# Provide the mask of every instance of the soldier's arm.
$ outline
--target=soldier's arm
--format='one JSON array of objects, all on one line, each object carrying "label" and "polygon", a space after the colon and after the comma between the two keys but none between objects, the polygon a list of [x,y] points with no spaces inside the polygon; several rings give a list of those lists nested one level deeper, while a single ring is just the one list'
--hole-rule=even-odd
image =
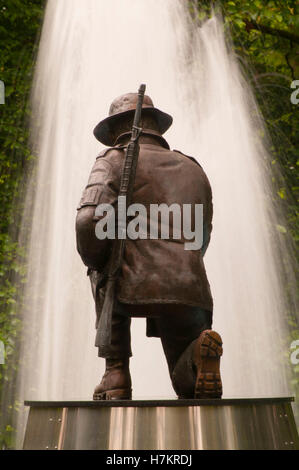
[{"label": "soldier's arm", "polygon": [[212,228],[213,209],[212,196],[212,192],[210,183],[207,176],[204,171],[202,167],[197,160],[193,157],[187,155],[178,150],[172,150],[178,153],[191,160],[198,166],[201,168],[201,175],[206,192],[206,199],[204,205],[204,210],[203,219],[204,217],[203,226],[203,242],[201,251],[203,257],[209,245],[211,236]]},{"label": "soldier's arm", "polygon": [[202,256],[204,256],[207,249],[209,245],[211,236],[212,229],[213,207],[212,196],[212,192],[210,184],[207,177],[206,176],[207,188],[207,195],[206,202],[204,205],[204,214],[203,233],[203,237]]},{"label": "soldier's arm", "polygon": [[83,193],[78,209],[76,221],[76,229],[77,249],[85,265],[94,270],[102,270],[108,260],[111,249],[111,239],[99,240],[96,236],[96,225],[99,218],[95,218],[96,207],[103,202],[114,205],[117,198],[117,194],[113,189],[111,182],[113,178],[113,169],[110,162],[103,158],[98,158],[95,163],[91,172],[88,183]]}]

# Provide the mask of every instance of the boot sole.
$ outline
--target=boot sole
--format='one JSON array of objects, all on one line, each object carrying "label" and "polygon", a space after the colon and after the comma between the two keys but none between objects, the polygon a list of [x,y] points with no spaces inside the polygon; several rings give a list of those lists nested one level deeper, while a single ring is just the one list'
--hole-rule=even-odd
[{"label": "boot sole", "polygon": [[93,399],[94,401],[107,400],[131,400],[132,398],[132,390],[130,389],[116,389],[114,390],[108,390],[104,392],[100,393],[94,393],[93,395]]},{"label": "boot sole", "polygon": [[197,375],[194,393],[194,399],[215,398],[221,398],[222,394],[222,384],[220,372],[220,357],[223,355],[222,340],[219,334],[212,330],[206,330],[201,334],[196,343],[193,358],[194,363],[197,369]]}]

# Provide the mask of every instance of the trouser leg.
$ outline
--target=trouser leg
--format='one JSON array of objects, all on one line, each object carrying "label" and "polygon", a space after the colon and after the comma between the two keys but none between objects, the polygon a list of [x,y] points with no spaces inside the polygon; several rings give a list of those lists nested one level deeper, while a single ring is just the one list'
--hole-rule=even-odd
[{"label": "trouser leg", "polygon": [[[129,368],[129,359],[132,355],[131,348],[131,340],[130,329],[131,319],[126,315],[124,310],[119,302],[115,301],[115,307],[112,315],[111,334],[111,343],[108,351],[103,352],[97,343],[97,337],[95,345],[98,347],[98,356],[106,358],[106,369],[100,383],[96,386],[93,396],[94,400],[115,400],[131,399],[132,394],[131,385],[131,378]],[[101,287],[101,277],[99,273],[95,271],[90,271],[89,275],[91,286],[96,308],[96,329],[98,329],[100,319],[104,301],[105,289]]]},{"label": "trouser leg", "polygon": [[167,360],[169,372],[173,387],[178,396],[183,397],[193,397],[196,378],[196,369],[193,363],[192,358],[193,351],[196,340],[204,330],[212,328],[212,314],[197,307],[186,307],[185,310],[174,315],[169,315],[161,316],[157,321],[163,348]]},{"label": "trouser leg", "polygon": [[104,352],[98,344],[98,356],[106,358],[106,370],[99,385],[95,389],[93,397],[94,400],[108,400],[117,399],[115,400],[131,399],[132,395],[131,384],[131,379],[129,367],[129,359],[132,355],[131,348],[130,328],[131,320],[130,318],[119,313],[118,305],[117,302],[112,316],[111,335],[111,343],[108,352],[106,348]]},{"label": "trouser leg", "polygon": [[128,358],[132,356],[131,345],[131,335],[130,331],[131,319],[122,315],[120,315],[114,311],[112,316],[111,335],[111,343],[108,351],[103,352],[97,343],[96,345],[98,348],[98,356],[101,357],[115,359],[119,359]]},{"label": "trouser leg", "polygon": [[181,398],[194,398],[194,391],[197,373],[196,372],[196,368],[193,361],[193,353],[194,349],[197,339],[194,339],[189,345],[183,352],[180,356],[173,370],[171,377],[173,387],[177,395]]},{"label": "trouser leg", "polygon": [[[120,303],[115,300],[115,305],[114,310],[112,315],[111,332],[111,343],[108,352],[107,350],[103,351],[98,343],[94,344],[98,347],[98,356],[101,357],[113,359],[121,359],[128,358],[132,356],[131,345],[131,334],[130,330],[131,322],[131,318],[124,313]],[[98,295],[100,298],[99,302],[101,311],[104,300],[104,294],[103,289],[100,289]],[[96,328],[98,328],[100,317],[100,313],[97,312],[97,321]]]},{"label": "trouser leg", "polygon": [[98,349],[98,356],[106,358],[106,367],[105,372],[100,383],[95,389],[93,397],[94,400],[110,400],[114,399],[118,400],[127,399],[131,399],[132,395],[131,384],[131,379],[129,367],[129,359],[132,355],[130,343],[130,318],[123,316],[116,312],[113,311],[111,333],[111,343],[108,351],[103,352],[99,346]]},{"label": "trouser leg", "polygon": [[[131,320],[129,316],[127,315],[119,302],[115,301],[115,307],[112,315],[111,336],[111,344],[108,353],[107,351],[103,352],[97,343],[95,344],[98,348],[98,356],[111,359],[124,359],[132,356],[131,345],[131,335],[130,330]],[[89,276],[90,278],[92,291],[95,302],[96,312],[96,330],[98,328],[105,295],[105,288],[98,288],[98,273],[93,270]]]}]

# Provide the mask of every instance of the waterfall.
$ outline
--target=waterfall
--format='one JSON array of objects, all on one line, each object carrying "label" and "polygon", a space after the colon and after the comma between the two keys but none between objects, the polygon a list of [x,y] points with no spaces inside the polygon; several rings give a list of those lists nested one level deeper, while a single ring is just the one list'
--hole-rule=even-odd
[{"label": "waterfall", "polygon": [[[225,397],[284,395],[288,393],[287,369],[284,365],[285,313],[286,309],[273,241],[276,219],[272,203],[267,149],[262,136],[264,127],[251,90],[230,48],[226,46],[221,19],[215,16],[200,27],[191,21],[185,2],[175,0],[48,0],[38,57],[33,92],[34,117],[32,124],[32,137],[38,157],[38,168],[28,191],[28,202],[34,196],[31,239],[29,249],[29,279],[26,296],[24,348],[22,354],[25,363],[20,380],[20,395],[22,399],[55,400],[89,399],[104,370],[104,360],[98,358],[94,343],[95,312],[87,272],[76,251],[75,228],[76,208],[94,161],[101,148],[92,133],[94,126],[107,115],[111,101],[120,94],[136,91],[143,81],[156,106],[174,116],[174,124],[165,136],[171,146],[197,158],[209,177],[213,189],[214,221],[211,243],[204,260],[214,299],[214,328],[223,336],[224,350],[222,372]],[[133,398],[175,397],[171,384],[159,339],[145,338],[145,319],[134,319],[132,328],[133,342],[133,356],[131,363]]]}]

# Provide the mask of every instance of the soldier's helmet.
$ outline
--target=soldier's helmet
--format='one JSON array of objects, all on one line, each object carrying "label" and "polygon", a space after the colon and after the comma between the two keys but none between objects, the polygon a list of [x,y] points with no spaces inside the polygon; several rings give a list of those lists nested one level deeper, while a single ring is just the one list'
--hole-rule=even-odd
[{"label": "soldier's helmet", "polygon": [[[95,137],[102,143],[108,146],[112,146],[114,142],[113,132],[112,134],[113,126],[123,118],[133,117],[138,101],[138,93],[127,93],[115,99],[111,104],[108,117],[103,120],[95,127],[94,132]],[[173,120],[170,115],[154,107],[153,100],[145,94],[142,109],[144,110],[141,112],[154,117],[156,121],[161,134],[165,133],[171,125]]]}]

